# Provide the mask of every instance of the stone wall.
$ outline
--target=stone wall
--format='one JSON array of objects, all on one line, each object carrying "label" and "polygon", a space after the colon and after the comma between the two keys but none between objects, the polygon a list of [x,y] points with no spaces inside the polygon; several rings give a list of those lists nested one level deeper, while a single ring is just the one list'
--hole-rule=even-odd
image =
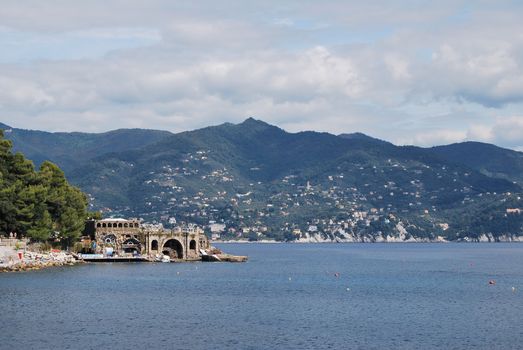
[{"label": "stone wall", "polygon": [[139,220],[109,219],[95,221],[90,223],[90,226],[94,228],[94,234],[92,238],[96,244],[95,253],[106,253],[108,248],[112,248],[114,253],[120,255],[138,253],[144,255],[154,256],[159,255],[169,255],[172,259],[185,260],[194,260],[200,258],[200,249],[209,249],[209,242],[202,229],[194,225],[181,227],[177,227],[171,230],[159,229],[151,229],[149,226],[141,227]]}]

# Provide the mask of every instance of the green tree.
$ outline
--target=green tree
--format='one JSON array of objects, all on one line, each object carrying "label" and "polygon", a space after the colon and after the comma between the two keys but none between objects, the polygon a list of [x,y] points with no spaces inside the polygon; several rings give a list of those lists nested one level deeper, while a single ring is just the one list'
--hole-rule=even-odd
[{"label": "green tree", "polygon": [[87,214],[87,218],[95,220],[101,220],[103,217],[101,212],[97,211],[92,211],[94,212],[88,212]]},{"label": "green tree", "polygon": [[45,241],[49,239],[53,228],[53,224],[51,218],[51,216],[44,206],[40,205],[38,209],[38,213],[37,218],[31,228],[27,232],[28,236],[34,240],[39,241]]},{"label": "green tree", "polygon": [[62,170],[54,164],[47,161],[42,164],[38,172],[35,171],[33,163],[25,158],[21,153],[12,154],[12,143],[4,139],[2,130],[0,130],[0,233],[16,232],[24,234],[37,241],[44,241],[49,239],[53,231],[59,231],[59,238],[65,246],[70,246],[80,235],[87,217],[87,200],[85,195],[77,188],[68,183]]},{"label": "green tree", "polygon": [[40,166],[38,177],[39,182],[48,189],[46,200],[49,211],[54,221],[59,219],[66,204],[66,192],[68,188],[68,185],[63,172],[53,163],[46,161]]},{"label": "green tree", "polygon": [[62,242],[63,248],[68,248],[79,238],[84,227],[84,223],[85,217],[81,216],[79,212],[68,206],[61,214],[58,224],[59,232],[60,232],[59,236]]}]

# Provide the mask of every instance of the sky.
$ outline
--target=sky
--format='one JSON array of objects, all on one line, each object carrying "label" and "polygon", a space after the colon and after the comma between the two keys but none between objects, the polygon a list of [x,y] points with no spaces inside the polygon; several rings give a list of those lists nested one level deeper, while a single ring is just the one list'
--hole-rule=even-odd
[{"label": "sky", "polygon": [[179,132],[227,122],[237,123],[249,117],[263,120],[291,132],[310,130],[340,133],[362,132],[394,143],[427,146],[474,140],[523,151],[523,1],[397,0],[341,1],[248,1],[99,0],[81,1],[59,0],[2,0],[0,11],[0,121],[13,127],[39,130],[100,132],[120,128],[149,128]]}]

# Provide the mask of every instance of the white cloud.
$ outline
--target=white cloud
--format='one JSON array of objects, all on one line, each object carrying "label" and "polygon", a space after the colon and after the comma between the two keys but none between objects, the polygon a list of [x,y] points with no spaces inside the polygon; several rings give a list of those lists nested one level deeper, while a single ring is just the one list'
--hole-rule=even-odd
[{"label": "white cloud", "polygon": [[494,141],[494,137],[492,127],[487,126],[483,125],[472,125],[468,131],[467,135],[467,139],[475,141],[492,142]]},{"label": "white cloud", "polygon": [[505,144],[510,145],[514,147],[519,147],[523,146],[523,116],[514,116],[506,118],[499,118],[496,123],[492,128],[492,132],[494,141],[498,142],[502,140]]},{"label": "white cloud", "polygon": [[423,131],[418,131],[404,138],[399,140],[398,144],[411,145],[429,146],[436,145],[449,144],[464,141],[466,137],[466,132],[458,130],[448,129],[435,129],[437,130]]},{"label": "white cloud", "polygon": [[71,2],[63,0],[23,1],[5,0],[0,13],[0,45],[9,43],[13,49],[0,55],[0,120],[13,126],[51,130],[106,130],[118,127],[148,127],[179,131],[229,121],[236,122],[252,115],[293,131],[312,129],[337,133],[359,131],[399,143],[427,145],[477,139],[517,148],[523,145],[521,117],[502,118],[493,116],[523,115],[523,39],[522,6],[507,1],[470,3],[465,1],[409,2],[395,1],[364,3],[358,1],[300,2],[200,2],[192,4],[164,0]]}]

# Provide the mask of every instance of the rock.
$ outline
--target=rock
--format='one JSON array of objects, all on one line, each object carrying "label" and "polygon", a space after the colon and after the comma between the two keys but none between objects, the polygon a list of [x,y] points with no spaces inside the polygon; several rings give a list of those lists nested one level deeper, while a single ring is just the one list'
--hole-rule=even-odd
[{"label": "rock", "polygon": [[11,271],[15,272],[20,271],[39,270],[43,268],[68,265],[70,266],[74,265],[77,261],[71,254],[64,252],[52,252],[48,254],[43,254],[30,251],[24,251],[24,260],[14,259],[10,259],[8,265],[1,267],[0,272],[7,272]]},{"label": "rock", "polygon": [[226,254],[219,254],[217,255],[221,261],[230,262],[244,262],[248,260],[248,257],[246,256],[237,256]]}]

